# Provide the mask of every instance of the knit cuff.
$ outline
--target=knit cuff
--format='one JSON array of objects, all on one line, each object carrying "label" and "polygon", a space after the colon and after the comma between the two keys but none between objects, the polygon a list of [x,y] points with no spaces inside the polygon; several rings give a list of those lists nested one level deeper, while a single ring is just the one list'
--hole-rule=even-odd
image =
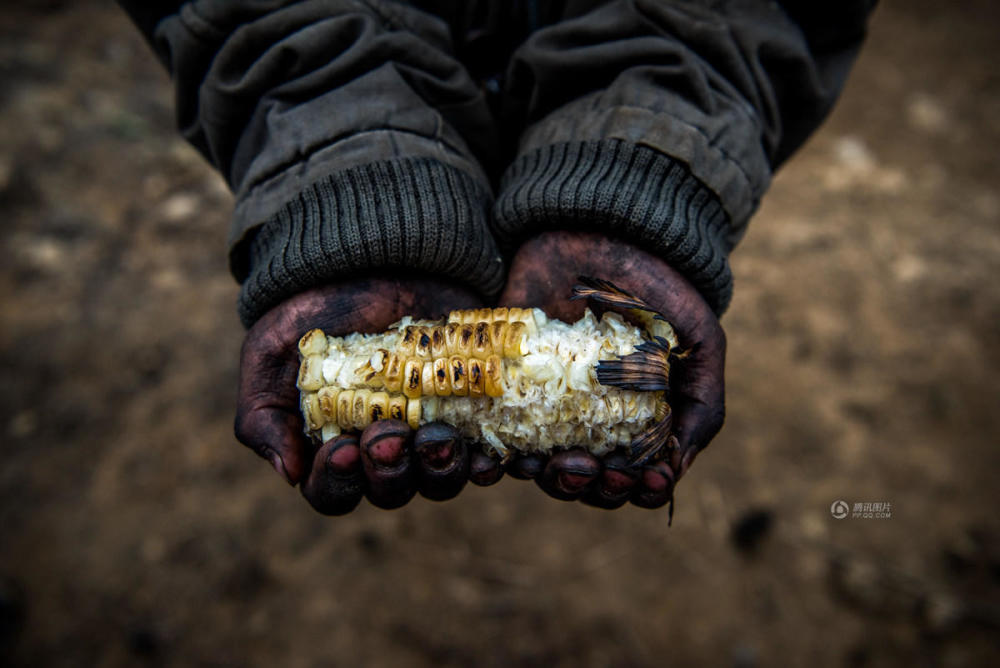
[{"label": "knit cuff", "polygon": [[491,201],[490,193],[475,178],[452,166],[430,158],[406,158],[371,163],[332,173],[306,187],[268,219],[245,246],[250,270],[242,286],[238,307],[241,322],[248,328],[269,309],[298,292],[334,281],[384,269],[408,269],[452,278],[488,297],[494,297],[502,287],[503,265],[487,223]]},{"label": "knit cuff", "polygon": [[732,277],[727,258],[728,218],[717,196],[691,173],[685,164],[653,149],[614,139],[542,145],[520,156],[505,172],[495,210],[496,239],[506,248],[514,248],[528,238],[551,229],[581,229],[604,232],[650,250],[688,278],[718,315],[726,309],[732,296]]}]

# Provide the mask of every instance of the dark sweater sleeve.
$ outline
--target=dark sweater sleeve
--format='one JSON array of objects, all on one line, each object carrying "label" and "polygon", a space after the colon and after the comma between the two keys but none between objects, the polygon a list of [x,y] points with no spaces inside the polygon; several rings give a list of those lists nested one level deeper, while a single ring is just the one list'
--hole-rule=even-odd
[{"label": "dark sweater sleeve", "polygon": [[236,196],[230,239],[230,265],[241,286],[239,314],[247,327],[278,302],[302,290],[345,277],[398,269],[447,276],[489,297],[501,288],[503,267],[488,224],[493,195],[479,162],[496,149],[493,125],[483,94],[451,54],[447,26],[432,16],[389,0],[257,0],[253,2],[198,0],[192,2],[120,0],[122,5],[145,34],[175,82],[178,123],[183,134],[223,175]]},{"label": "dark sweater sleeve", "polygon": [[778,165],[803,142],[829,112],[861,42],[873,0],[790,0],[782,4],[765,0],[715,0],[709,3],[673,0],[573,0],[566,6],[582,8],[577,15],[538,31],[516,52],[508,74],[507,123],[523,129],[516,156],[503,178],[495,207],[497,237],[503,247],[513,247],[529,236],[550,228],[587,228],[614,234],[653,250],[690,279],[718,314],[725,310],[733,293],[728,254],[738,241]]}]

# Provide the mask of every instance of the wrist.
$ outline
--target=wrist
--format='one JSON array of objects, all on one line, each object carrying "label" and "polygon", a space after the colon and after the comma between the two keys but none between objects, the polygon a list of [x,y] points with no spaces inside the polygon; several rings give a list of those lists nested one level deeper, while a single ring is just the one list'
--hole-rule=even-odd
[{"label": "wrist", "polygon": [[485,297],[498,294],[503,278],[503,265],[487,224],[492,198],[487,185],[473,175],[431,158],[402,158],[357,166],[332,173],[300,190],[233,249],[233,268],[242,285],[238,306],[241,318],[248,327],[273,306],[308,289],[352,279],[360,274],[383,274],[396,271],[423,272],[468,284]]},{"label": "wrist", "polygon": [[512,259],[510,274],[512,278],[503,297],[504,303],[516,306],[543,306],[549,315],[571,323],[582,315],[586,303],[565,299],[581,275],[603,278],[634,294],[649,295],[653,306],[664,312],[673,310],[670,302],[684,301],[690,310],[711,313],[708,304],[688,278],[657,255],[631,242],[601,233],[569,230],[550,230],[536,235],[523,243]]},{"label": "wrist", "polygon": [[716,313],[724,311],[732,295],[732,277],[728,262],[730,220],[717,194],[697,178],[684,162],[645,146],[613,138],[600,141],[555,143],[539,146],[519,157],[505,173],[495,208],[497,237],[502,246],[511,249],[540,231],[557,229],[596,232],[625,240],[664,260],[694,285]]}]

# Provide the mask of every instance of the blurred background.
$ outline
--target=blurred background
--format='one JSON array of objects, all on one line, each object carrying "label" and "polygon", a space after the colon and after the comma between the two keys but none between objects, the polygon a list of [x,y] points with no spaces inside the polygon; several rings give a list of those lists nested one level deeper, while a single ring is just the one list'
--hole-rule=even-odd
[{"label": "blurred background", "polygon": [[[441,504],[420,500],[390,513],[367,506],[339,520],[319,516],[265,464],[234,441],[231,425],[242,331],[234,311],[237,287],[226,271],[225,242],[231,199],[220,178],[175,134],[169,81],[133,27],[111,2],[8,2],[0,12],[0,362],[0,664],[16,666],[684,666],[1000,666],[1000,519],[997,512],[1000,346],[1000,9],[995,2],[883,1],[848,88],[827,124],[782,170],[733,259],[738,292],[723,322],[729,337],[727,426],[678,489],[673,528],[664,511],[602,511],[548,499],[530,483],[509,480]],[[833,518],[831,505],[845,501],[849,517]],[[853,517],[867,503],[884,517]]]}]

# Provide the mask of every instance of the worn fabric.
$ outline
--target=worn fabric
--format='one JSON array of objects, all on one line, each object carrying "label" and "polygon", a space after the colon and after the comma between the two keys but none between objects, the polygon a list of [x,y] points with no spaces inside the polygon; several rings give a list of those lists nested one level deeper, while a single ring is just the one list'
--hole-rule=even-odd
[{"label": "worn fabric", "polygon": [[176,86],[178,122],[183,133],[225,176],[236,197],[230,241],[231,268],[242,285],[239,310],[245,325],[297,291],[360,273],[405,269],[447,276],[491,298],[503,287],[503,260],[528,238],[546,229],[587,229],[621,237],[653,250],[692,281],[718,314],[725,310],[733,291],[728,255],[743,233],[776,168],[809,136],[830,110],[862,40],[872,0],[707,0],[507,0],[360,0],[137,2],[121,1],[169,70]]}]

